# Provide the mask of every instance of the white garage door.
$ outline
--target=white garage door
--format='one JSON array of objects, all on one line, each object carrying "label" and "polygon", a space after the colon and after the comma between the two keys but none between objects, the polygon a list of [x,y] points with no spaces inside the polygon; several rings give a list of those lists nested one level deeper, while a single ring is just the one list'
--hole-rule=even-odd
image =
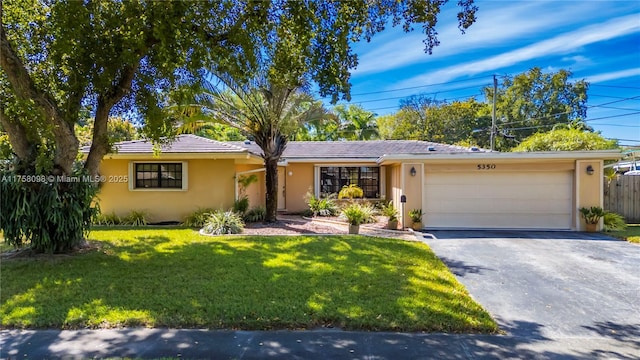
[{"label": "white garage door", "polygon": [[424,205],[425,212],[424,223],[427,228],[485,228],[508,229],[570,229],[572,225],[572,187],[573,179],[572,172],[488,172],[471,173],[451,172],[431,173],[427,172],[425,180]]}]

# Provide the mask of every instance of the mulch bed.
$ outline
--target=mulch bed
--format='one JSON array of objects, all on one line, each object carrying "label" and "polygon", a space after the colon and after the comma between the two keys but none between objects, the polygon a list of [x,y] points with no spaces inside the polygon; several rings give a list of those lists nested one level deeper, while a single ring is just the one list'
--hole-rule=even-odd
[{"label": "mulch bed", "polygon": [[[278,215],[278,222],[265,224],[261,222],[255,223],[247,223],[243,234],[250,235],[284,235],[307,234],[346,234],[348,231],[347,223],[337,217],[323,217],[315,218],[316,222],[303,217],[294,215]],[[366,224],[367,227],[380,228],[385,228],[387,220],[383,217],[378,217],[376,223]]]}]

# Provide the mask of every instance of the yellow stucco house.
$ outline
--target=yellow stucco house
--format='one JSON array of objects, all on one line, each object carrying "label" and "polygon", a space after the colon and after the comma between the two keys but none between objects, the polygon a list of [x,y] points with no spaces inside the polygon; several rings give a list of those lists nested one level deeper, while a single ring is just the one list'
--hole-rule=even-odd
[{"label": "yellow stucco house", "polygon": [[[603,161],[609,159],[619,159],[620,153],[616,151],[502,153],[422,141],[400,140],[377,141],[289,142],[279,165],[278,207],[282,212],[295,213],[306,210],[304,196],[309,190],[317,196],[338,192],[343,185],[358,183],[368,199],[392,200],[400,210],[402,194],[406,196],[404,219],[408,224],[408,210],[423,209],[423,226],[429,229],[526,229],[583,231],[585,227],[577,209],[586,206],[603,206]],[[264,204],[264,173],[260,148],[253,142],[219,142],[192,135],[180,135],[170,144],[164,145],[159,153],[154,151],[152,144],[144,140],[128,141],[116,144],[117,151],[104,157],[100,171],[105,180],[98,196],[103,213],[126,214],[132,210],[145,210],[153,222],[177,221],[199,208],[208,207],[229,209],[238,195],[237,176],[256,173],[260,180],[246,191],[252,206]]]}]

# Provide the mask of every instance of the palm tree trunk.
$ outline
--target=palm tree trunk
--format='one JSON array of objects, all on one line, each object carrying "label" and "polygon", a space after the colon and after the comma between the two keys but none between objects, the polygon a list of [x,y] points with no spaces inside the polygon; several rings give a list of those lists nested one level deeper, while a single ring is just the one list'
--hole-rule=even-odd
[{"label": "palm tree trunk", "polygon": [[266,184],[266,213],[264,221],[268,223],[277,221],[278,195],[278,170],[277,166],[278,162],[277,158],[273,159],[265,159],[265,166],[266,174],[265,172]]}]

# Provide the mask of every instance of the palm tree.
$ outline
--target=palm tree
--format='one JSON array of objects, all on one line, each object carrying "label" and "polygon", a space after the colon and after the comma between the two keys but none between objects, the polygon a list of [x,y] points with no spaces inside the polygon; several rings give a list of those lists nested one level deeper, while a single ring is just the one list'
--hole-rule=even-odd
[{"label": "palm tree", "polygon": [[335,106],[333,111],[339,119],[340,127],[339,131],[341,139],[350,140],[370,140],[379,138],[378,129],[375,119],[375,114],[366,110],[361,106],[352,104],[346,107],[342,105]]},{"label": "palm tree", "polygon": [[180,106],[183,112],[187,112],[197,121],[202,121],[202,115],[208,115],[209,121],[223,123],[238,129],[245,135],[253,139],[262,151],[266,173],[266,211],[265,222],[277,222],[277,200],[278,178],[277,164],[286,147],[289,138],[295,134],[301,124],[324,116],[325,112],[321,102],[316,101],[309,95],[301,90],[301,85],[288,85],[274,84],[263,78],[256,78],[242,83],[223,73],[212,72],[203,79],[201,88],[195,94],[190,104]]}]

